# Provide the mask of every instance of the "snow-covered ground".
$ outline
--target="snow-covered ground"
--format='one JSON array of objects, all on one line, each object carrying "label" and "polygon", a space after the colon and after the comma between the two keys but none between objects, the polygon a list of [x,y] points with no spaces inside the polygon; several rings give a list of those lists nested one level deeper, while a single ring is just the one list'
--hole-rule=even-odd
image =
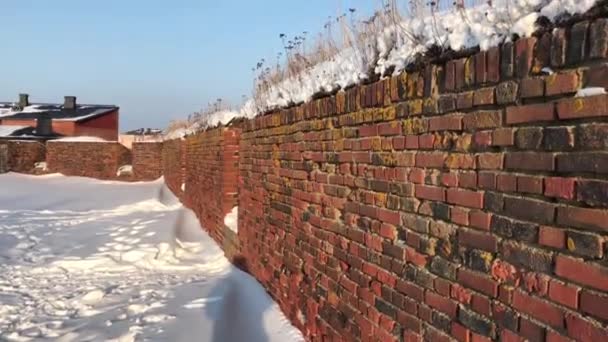
[{"label": "snow-covered ground", "polygon": [[71,341],[134,340],[183,341],[301,341],[303,336],[286,319],[277,306],[253,278],[233,267],[210,237],[202,232],[193,213],[183,208],[161,181],[129,184],[55,175],[37,177],[14,174],[0,175],[0,292],[0,340],[16,341],[39,340]]}]

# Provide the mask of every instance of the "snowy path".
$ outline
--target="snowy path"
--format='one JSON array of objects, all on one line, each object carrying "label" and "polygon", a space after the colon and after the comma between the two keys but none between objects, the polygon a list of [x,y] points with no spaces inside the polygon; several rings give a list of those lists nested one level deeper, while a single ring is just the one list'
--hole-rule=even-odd
[{"label": "snowy path", "polygon": [[0,340],[16,341],[45,340],[67,341],[134,340],[185,341],[300,341],[303,337],[285,318],[276,305],[255,280],[231,266],[215,243],[201,231],[193,214],[183,208],[160,182],[127,184],[66,177],[55,175],[36,177],[13,174],[0,175]]}]

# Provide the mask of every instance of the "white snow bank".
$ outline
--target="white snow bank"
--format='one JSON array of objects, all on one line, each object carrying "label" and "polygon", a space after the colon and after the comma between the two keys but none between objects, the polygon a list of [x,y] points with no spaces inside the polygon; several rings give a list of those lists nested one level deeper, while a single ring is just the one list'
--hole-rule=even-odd
[{"label": "white snow bank", "polygon": [[237,231],[238,233],[238,206],[235,206],[231,211],[231,212],[226,215],[224,219],[224,223],[228,228],[236,233]]},{"label": "white snow bank", "polygon": [[73,136],[71,137],[66,137],[54,140],[54,141],[73,142],[108,142],[108,141],[102,138],[90,136]]},{"label": "white snow bank", "polygon": [[20,126],[4,125],[0,125],[0,137],[6,137],[10,136],[17,131],[27,128],[29,126]]},{"label": "white snow bank", "polygon": [[0,259],[0,340],[14,341],[31,340],[86,341],[99,340],[130,341],[140,340],[175,341],[302,341],[303,337],[287,320],[261,286],[251,277],[232,266],[224,256],[222,251],[200,227],[194,214],[184,208],[163,184],[163,179],[154,182],[129,184],[55,175],[36,177],[9,173],[0,176]]}]

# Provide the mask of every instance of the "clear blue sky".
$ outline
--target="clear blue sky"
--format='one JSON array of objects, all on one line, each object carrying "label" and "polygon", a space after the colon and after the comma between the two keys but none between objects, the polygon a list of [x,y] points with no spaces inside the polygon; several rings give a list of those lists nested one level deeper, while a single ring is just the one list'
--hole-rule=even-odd
[{"label": "clear blue sky", "polygon": [[76,95],[80,103],[115,104],[121,106],[121,131],[142,127],[164,127],[171,119],[183,118],[220,96],[238,104],[243,94],[250,95],[252,84],[252,67],[261,57],[271,61],[282,48],[278,33],[285,33],[291,36],[306,31],[313,33],[319,32],[330,15],[335,16],[340,8],[356,7],[361,15],[370,13],[380,0],[163,0],[113,0],[95,1],[73,0],[0,0],[0,38],[2,54],[0,66],[0,101],[15,101],[19,92],[29,93],[33,102],[61,102],[64,95]]}]

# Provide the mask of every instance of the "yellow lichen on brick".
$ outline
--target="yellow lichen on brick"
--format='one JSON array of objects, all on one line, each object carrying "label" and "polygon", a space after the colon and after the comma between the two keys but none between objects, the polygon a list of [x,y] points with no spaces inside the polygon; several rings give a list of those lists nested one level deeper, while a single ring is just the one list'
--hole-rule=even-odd
[{"label": "yellow lichen on brick", "polygon": [[395,107],[391,106],[389,107],[387,107],[382,110],[383,114],[383,120],[388,121],[394,120],[396,117],[396,111]]},{"label": "yellow lichen on brick", "polygon": [[373,151],[379,151],[382,149],[381,142],[381,138],[379,137],[373,137],[371,141],[371,146]]},{"label": "yellow lichen on brick", "polygon": [[567,240],[567,246],[570,251],[575,251],[576,249],[576,245],[573,239],[569,237]]},{"label": "yellow lichen on brick", "polygon": [[408,111],[409,115],[418,115],[422,114],[423,104],[423,100],[413,100],[408,102]]},{"label": "yellow lichen on brick", "polygon": [[463,152],[465,152],[469,151],[472,145],[472,135],[470,134],[465,134],[461,136],[455,135],[454,136],[455,143],[456,147],[456,150]]},{"label": "yellow lichen on brick", "polygon": [[403,130],[405,135],[418,134],[422,133],[425,131],[425,127],[424,122],[422,119],[418,118],[410,118],[403,121]]},{"label": "yellow lichen on brick", "polygon": [[575,100],[574,105],[574,111],[579,112],[584,109],[584,100],[579,98]]}]

